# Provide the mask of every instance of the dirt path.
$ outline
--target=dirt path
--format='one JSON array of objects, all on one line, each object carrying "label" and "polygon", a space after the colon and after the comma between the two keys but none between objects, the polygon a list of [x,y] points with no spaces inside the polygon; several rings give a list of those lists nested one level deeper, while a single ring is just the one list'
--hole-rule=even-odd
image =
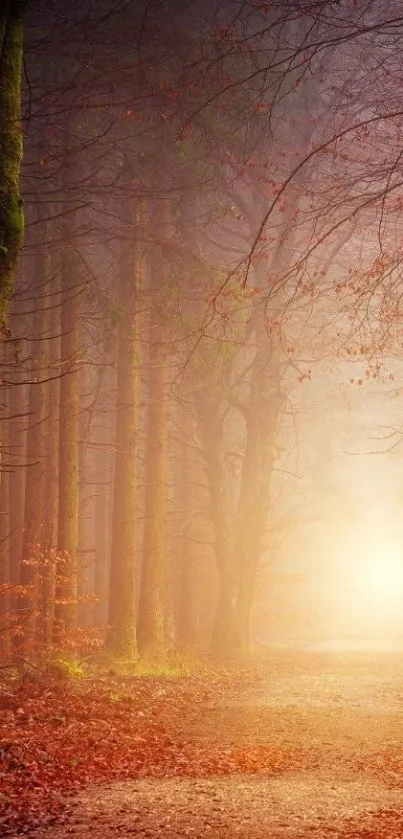
[{"label": "dirt path", "polygon": [[403,836],[403,813],[399,816],[399,806],[403,804],[401,792],[389,790],[384,784],[352,777],[348,779],[304,773],[290,773],[277,778],[254,775],[219,777],[207,780],[183,779],[148,780],[104,786],[81,796],[62,824],[52,828],[51,835],[56,839],[73,835],[79,839],[86,839],[90,836],[108,837],[160,837],[166,839],[177,839],[181,837],[201,837],[229,839],[235,836],[257,839],[284,839],[289,838],[357,836],[364,827],[370,829],[379,821],[372,816],[381,808],[389,810],[383,820],[383,827],[390,823],[396,832],[385,835],[397,837]]},{"label": "dirt path", "polygon": [[278,655],[269,660],[257,686],[213,691],[205,704],[197,707],[186,718],[167,716],[164,722],[172,734],[194,744],[229,746],[250,752],[262,750],[274,758],[264,771],[229,774],[206,778],[173,777],[120,782],[96,787],[82,793],[71,803],[64,816],[48,830],[40,833],[40,839],[64,839],[73,835],[79,839],[91,837],[160,837],[166,839],[209,837],[263,839],[323,837],[359,839],[395,839],[403,837],[403,657],[387,655],[376,656],[334,655],[323,654],[299,657]]}]

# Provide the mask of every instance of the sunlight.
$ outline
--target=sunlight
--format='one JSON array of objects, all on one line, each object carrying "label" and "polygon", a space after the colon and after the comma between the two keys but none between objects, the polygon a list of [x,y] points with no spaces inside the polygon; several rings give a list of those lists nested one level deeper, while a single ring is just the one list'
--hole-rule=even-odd
[{"label": "sunlight", "polygon": [[342,597],[340,605],[343,616],[355,623],[358,631],[378,634],[384,631],[399,631],[401,622],[401,599],[403,595],[403,558],[399,545],[390,538],[370,531],[357,533],[351,549],[346,552],[342,570],[343,574]]},{"label": "sunlight", "polygon": [[403,616],[401,606],[403,598],[403,549],[398,538],[394,537],[387,515],[381,516],[379,509],[377,515],[369,516],[369,524],[363,521],[345,522],[344,530],[340,533],[333,532],[332,546],[323,555],[322,570],[314,585],[319,602],[319,619],[323,638],[343,636],[380,643],[403,638]]},{"label": "sunlight", "polygon": [[375,596],[382,600],[390,600],[401,595],[403,588],[403,569],[402,558],[399,554],[395,546],[386,544],[384,549],[378,554],[372,555],[370,554],[368,558],[368,570],[367,570],[369,585]]}]

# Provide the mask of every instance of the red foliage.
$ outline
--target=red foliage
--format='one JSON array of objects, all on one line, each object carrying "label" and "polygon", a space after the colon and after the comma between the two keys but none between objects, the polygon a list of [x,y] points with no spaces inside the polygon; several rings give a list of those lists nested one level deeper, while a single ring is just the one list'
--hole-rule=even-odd
[{"label": "red foliage", "polygon": [[181,683],[143,677],[126,681],[111,679],[95,683],[85,689],[78,686],[73,690],[62,682],[58,684],[39,680],[23,681],[19,689],[3,693],[1,698],[0,741],[0,834],[5,836],[55,822],[63,807],[66,797],[86,785],[116,779],[176,776],[206,777],[211,775],[267,769],[274,772],[284,770],[288,756],[279,749],[256,747],[246,749],[184,741],[168,732],[164,721],[167,715],[183,714],[203,698],[199,688]]}]

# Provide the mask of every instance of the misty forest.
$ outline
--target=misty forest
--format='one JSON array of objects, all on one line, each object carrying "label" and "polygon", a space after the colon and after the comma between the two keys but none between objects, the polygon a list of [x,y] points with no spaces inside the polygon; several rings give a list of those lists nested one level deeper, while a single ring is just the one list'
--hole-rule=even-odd
[{"label": "misty forest", "polygon": [[[69,828],[61,819],[60,786],[67,795],[116,778],[138,786],[118,795],[122,836],[306,837],[313,828],[323,837],[399,837],[403,831],[403,811],[396,789],[403,776],[398,718],[403,646],[403,276],[403,9],[399,0],[1,0],[0,5],[0,319],[1,335],[0,430],[0,780],[0,828],[13,837],[59,825],[58,838],[72,832],[87,839],[92,821],[110,813],[100,836],[116,835],[116,798],[88,798]],[[216,775],[240,784],[254,772],[265,788],[214,787]],[[270,777],[299,772],[305,787],[271,788]],[[338,755],[340,768],[336,787],[323,780]],[[159,778],[157,804],[142,780]],[[214,812],[204,809],[212,793],[222,797]],[[176,815],[166,821],[167,797],[172,796]],[[381,744],[375,738],[386,712],[388,721]],[[186,788],[193,777],[205,787]],[[318,809],[305,811],[310,796]]]}]

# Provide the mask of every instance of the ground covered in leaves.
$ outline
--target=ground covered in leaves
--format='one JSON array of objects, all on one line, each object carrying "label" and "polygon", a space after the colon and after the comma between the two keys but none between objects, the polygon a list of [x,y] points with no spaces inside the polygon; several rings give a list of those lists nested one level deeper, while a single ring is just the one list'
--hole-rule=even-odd
[{"label": "ground covered in leaves", "polygon": [[111,671],[95,678],[67,679],[37,674],[0,685],[0,835],[87,839],[91,836],[186,837],[248,837],[252,839],[318,836],[357,839],[396,839],[403,836],[403,653],[326,653],[270,651],[252,664],[216,671],[210,668],[194,676],[123,676]]}]

